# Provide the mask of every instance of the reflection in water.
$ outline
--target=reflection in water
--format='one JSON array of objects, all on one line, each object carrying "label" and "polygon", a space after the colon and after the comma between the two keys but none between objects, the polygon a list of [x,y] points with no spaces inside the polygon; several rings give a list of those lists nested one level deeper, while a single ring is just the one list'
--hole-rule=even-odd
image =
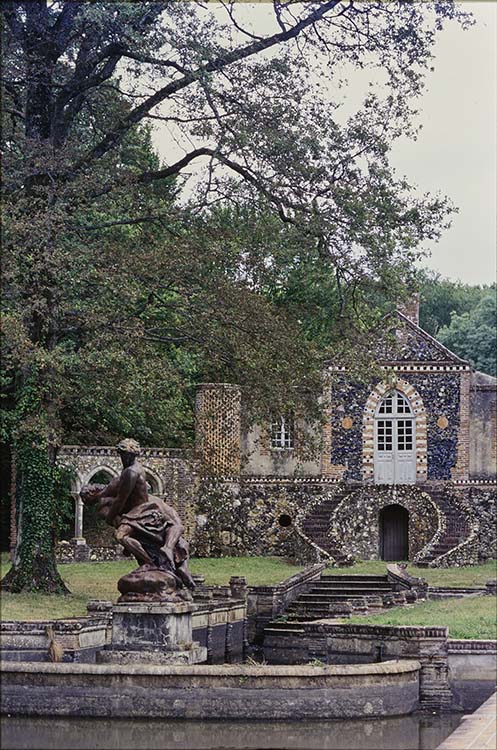
[{"label": "reflection in water", "polygon": [[409,716],[385,719],[301,722],[245,722],[144,720],[10,717],[2,716],[1,735],[1,750],[223,750],[434,750],[460,723],[462,713],[441,716]]}]

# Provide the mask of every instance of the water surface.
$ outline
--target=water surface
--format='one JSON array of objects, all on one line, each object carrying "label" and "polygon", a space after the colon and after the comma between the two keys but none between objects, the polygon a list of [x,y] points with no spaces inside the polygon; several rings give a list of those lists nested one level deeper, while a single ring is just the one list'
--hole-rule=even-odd
[{"label": "water surface", "polygon": [[442,716],[415,715],[384,719],[318,721],[232,722],[223,721],[155,720],[96,719],[19,717],[3,716],[1,724],[1,750],[414,750],[434,750],[459,724],[462,714],[449,714]]}]

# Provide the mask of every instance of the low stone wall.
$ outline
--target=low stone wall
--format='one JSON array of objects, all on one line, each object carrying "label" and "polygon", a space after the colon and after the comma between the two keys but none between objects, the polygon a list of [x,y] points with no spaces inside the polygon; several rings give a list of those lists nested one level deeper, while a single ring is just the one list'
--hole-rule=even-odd
[{"label": "low stone wall", "polygon": [[2,663],[1,709],[3,713],[36,715],[140,718],[167,717],[171,719],[285,719],[289,720],[380,717],[410,714],[418,708],[419,682],[419,662],[399,660],[380,664],[322,667],[284,667],[235,665],[213,666],[148,666]]},{"label": "low stone wall", "polygon": [[198,642],[202,646],[207,648],[207,664],[239,663],[243,661],[246,645],[246,605],[244,601],[233,602],[227,601],[222,603],[198,605],[196,610],[192,613],[192,622],[193,640]]},{"label": "low stone wall", "polygon": [[495,691],[497,679],[497,640],[477,640],[449,639],[448,644],[448,657],[449,675],[453,696],[454,707],[466,712],[474,710]]},{"label": "low stone wall", "polygon": [[249,587],[247,597],[248,641],[252,644],[261,644],[264,630],[271,620],[283,613],[289,605],[315,581],[319,579],[322,573],[327,567],[326,563],[317,563],[274,586],[263,586]]},{"label": "low stone wall", "polygon": [[112,626],[112,614],[107,610],[86,617],[46,621],[4,621],[0,623],[0,652],[2,660],[15,661],[43,662],[50,660],[49,649],[52,638],[63,649],[62,662],[94,662],[97,651],[110,643]]},{"label": "low stone wall", "polygon": [[271,664],[302,664],[318,660],[327,664],[351,664],[379,662],[386,660],[411,658],[421,663],[420,682],[420,707],[426,710],[450,710],[452,702],[448,671],[448,629],[444,627],[384,626],[335,624],[324,621],[299,623],[295,625],[265,628],[263,651],[265,659]]},{"label": "low stone wall", "polygon": [[[62,662],[95,663],[97,652],[111,643],[112,627],[112,602],[95,601],[88,604],[90,615],[86,617],[47,621],[23,621],[1,622],[0,627],[0,652],[2,660],[22,662],[28,661],[49,662],[50,629],[56,642],[63,649]],[[211,597],[194,601],[195,610],[192,614],[192,639],[207,648],[207,664],[237,663],[243,660],[246,649],[246,604],[244,600],[230,598],[229,587],[219,587],[223,591],[211,592]],[[214,592],[223,596],[212,597]]]}]

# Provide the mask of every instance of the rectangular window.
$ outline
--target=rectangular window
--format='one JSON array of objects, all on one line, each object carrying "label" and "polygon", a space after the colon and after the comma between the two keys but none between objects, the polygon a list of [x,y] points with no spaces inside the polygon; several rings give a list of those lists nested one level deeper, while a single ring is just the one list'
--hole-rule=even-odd
[{"label": "rectangular window", "polygon": [[271,425],[271,447],[274,449],[290,449],[294,448],[294,429],[293,418],[290,416],[276,418]]},{"label": "rectangular window", "polygon": [[392,420],[378,420],[377,425],[377,440],[378,450],[383,451],[391,451],[393,442],[392,438],[393,434],[393,424]]}]

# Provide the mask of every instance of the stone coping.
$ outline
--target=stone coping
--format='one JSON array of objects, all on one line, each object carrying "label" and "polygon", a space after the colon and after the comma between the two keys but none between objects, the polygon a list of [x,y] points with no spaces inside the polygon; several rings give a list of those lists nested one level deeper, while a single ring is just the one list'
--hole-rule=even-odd
[{"label": "stone coping", "polygon": [[497,694],[494,693],[491,697],[480,706],[473,714],[463,717],[463,720],[453,733],[441,743],[436,750],[494,750],[495,746],[497,727],[496,713],[497,705]]},{"label": "stone coping", "polygon": [[488,653],[493,654],[497,653],[497,640],[448,639],[448,653]]},{"label": "stone coping", "polygon": [[236,677],[271,678],[280,679],[300,677],[304,678],[315,677],[348,677],[357,676],[362,677],[378,675],[401,674],[420,671],[421,663],[412,659],[401,659],[368,664],[311,666],[261,665],[166,665],[162,666],[150,665],[94,664],[66,663],[0,662],[0,671],[4,673],[86,675],[135,675],[201,677]]},{"label": "stone coping", "polygon": [[295,586],[311,580],[322,573],[328,566],[327,562],[323,562],[314,564],[295,574],[279,583],[270,585],[250,586],[248,588],[249,593],[267,593],[275,591],[281,592],[284,591],[289,590]]},{"label": "stone coping", "polygon": [[339,624],[328,619],[300,622],[298,625],[308,631],[318,632],[349,636],[356,635],[363,635],[368,636],[375,635],[383,637],[390,636],[404,638],[408,637],[425,638],[438,638],[447,639],[449,631],[448,626],[427,626],[401,625],[393,626],[385,625],[351,624]]}]

